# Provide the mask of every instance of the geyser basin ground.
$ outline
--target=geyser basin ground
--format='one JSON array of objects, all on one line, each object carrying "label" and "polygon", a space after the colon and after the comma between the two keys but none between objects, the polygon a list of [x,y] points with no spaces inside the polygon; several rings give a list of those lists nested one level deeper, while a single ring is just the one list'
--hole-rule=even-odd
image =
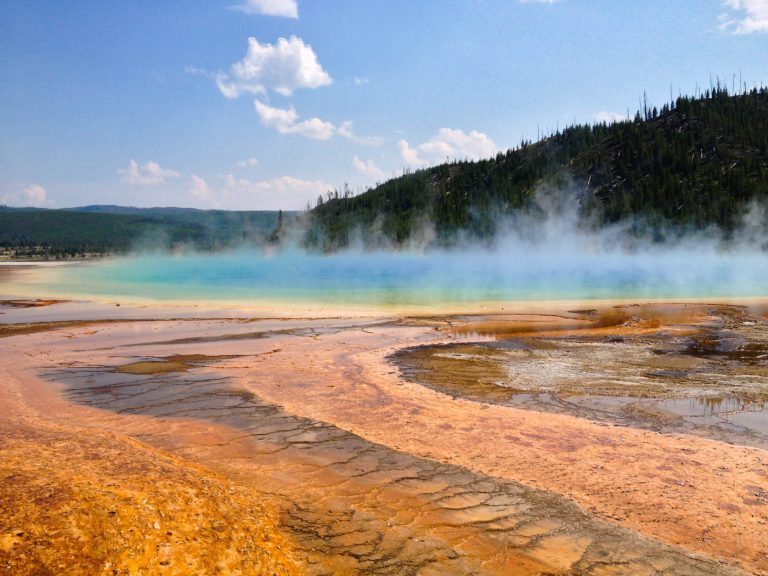
[{"label": "geyser basin ground", "polygon": [[[671,350],[670,363],[680,350],[678,339],[714,330],[765,344],[767,325],[762,312],[727,306],[612,308],[555,309],[545,316],[506,310],[505,315],[310,319],[179,319],[181,308],[151,309],[157,320],[131,321],[136,310],[112,307],[113,322],[69,323],[0,340],[0,395],[6,410],[0,421],[0,499],[15,503],[0,525],[0,567],[12,574],[32,574],[65,566],[76,575],[105,569],[177,574],[213,570],[315,574],[714,574],[763,573],[768,569],[764,546],[768,533],[768,453],[763,449],[662,429],[655,431],[572,413],[561,414],[456,395],[403,378],[391,358],[404,350],[435,350],[442,346],[490,346],[500,336],[508,349],[574,345],[560,363],[591,361],[593,370],[611,372],[622,358],[579,351],[579,346],[622,344]],[[708,391],[720,395],[745,368],[736,360],[711,371]],[[0,309],[16,323],[74,305],[54,303],[46,307]],[[713,353],[730,353],[701,339],[703,360]],[[569,381],[570,399],[579,396],[579,368]],[[752,346],[750,371],[765,366]],[[580,383],[585,396],[593,385],[590,371]]]},{"label": "geyser basin ground", "polygon": [[254,251],[225,254],[150,255],[120,258],[72,266],[50,266],[15,270],[3,291],[23,296],[119,299],[124,301],[213,302],[255,305],[266,303],[390,308],[431,307],[443,313],[447,307],[493,302],[547,300],[697,298],[750,298],[768,295],[768,268],[765,253],[758,251],[724,251],[702,242],[676,247],[647,247],[633,251],[586,246],[575,241],[540,245],[507,244],[494,250],[469,250],[414,252],[344,252],[332,255],[320,255],[297,251],[284,251],[271,256]]},{"label": "geyser basin ground", "polygon": [[672,433],[693,434],[721,441],[768,448],[768,335],[763,321],[746,308],[738,306],[668,304],[662,305],[624,305],[595,310],[572,311],[566,317],[541,314],[446,318],[449,323],[439,329],[453,332],[461,341],[399,350],[391,359],[400,367],[404,377],[452,396],[482,402],[578,416],[585,419]]}]

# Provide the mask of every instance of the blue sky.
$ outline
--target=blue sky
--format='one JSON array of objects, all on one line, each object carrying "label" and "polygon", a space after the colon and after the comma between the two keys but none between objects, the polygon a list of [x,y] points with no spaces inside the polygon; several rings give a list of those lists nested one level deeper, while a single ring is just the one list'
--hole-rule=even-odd
[{"label": "blue sky", "polygon": [[634,113],[644,92],[658,106],[669,99],[670,90],[690,94],[709,85],[710,77],[768,86],[768,0],[230,0],[68,0],[5,0],[0,17],[0,204],[54,207],[101,204],[239,209],[301,209],[325,190],[347,184],[355,191],[402,172],[453,158],[488,156],[573,122],[593,122]]}]

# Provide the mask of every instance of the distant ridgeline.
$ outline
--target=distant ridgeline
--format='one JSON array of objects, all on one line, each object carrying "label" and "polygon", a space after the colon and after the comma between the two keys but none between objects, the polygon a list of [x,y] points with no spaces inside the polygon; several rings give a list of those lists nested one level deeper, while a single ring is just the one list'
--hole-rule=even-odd
[{"label": "distant ridgeline", "polygon": [[682,97],[660,108],[647,108],[631,119],[610,124],[576,125],[535,143],[523,142],[520,147],[487,160],[451,162],[400,176],[355,197],[331,196],[312,209],[306,244],[328,251],[362,239],[363,243],[385,242],[396,245],[406,243],[429,221],[439,243],[450,244],[459,234],[483,241],[493,238],[501,218],[532,207],[534,196],[541,189],[557,190],[563,200],[576,208],[585,220],[597,225],[637,218],[659,229],[699,229],[715,224],[727,234],[737,226],[752,200],[768,200],[768,89],[757,89],[732,96],[719,85],[698,98]]},{"label": "distant ridgeline", "polygon": [[[0,207],[0,258],[63,258],[125,253],[134,250],[175,249],[183,247],[199,250],[213,250],[234,247],[245,244],[263,244],[276,239],[283,224],[284,213],[275,211],[241,211],[199,210],[179,208],[130,208],[115,206],[88,206],[79,208],[60,210]],[[286,219],[295,213],[285,213]]]}]

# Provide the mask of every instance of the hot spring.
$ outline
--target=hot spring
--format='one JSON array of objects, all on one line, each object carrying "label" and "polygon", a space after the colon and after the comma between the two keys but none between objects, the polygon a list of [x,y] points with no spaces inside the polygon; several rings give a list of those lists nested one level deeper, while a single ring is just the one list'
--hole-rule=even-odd
[{"label": "hot spring", "polygon": [[210,254],[147,254],[62,266],[43,266],[17,270],[3,281],[2,293],[31,297],[57,297],[172,302],[206,301],[258,305],[270,303],[374,306],[381,307],[413,306],[430,307],[535,300],[756,298],[768,296],[768,256],[760,250],[725,251],[710,246],[661,247],[632,252],[616,249],[586,250],[561,244],[557,249],[500,247],[494,250],[473,249],[418,252],[379,252],[347,251],[328,256],[287,249],[271,255],[255,250]]}]

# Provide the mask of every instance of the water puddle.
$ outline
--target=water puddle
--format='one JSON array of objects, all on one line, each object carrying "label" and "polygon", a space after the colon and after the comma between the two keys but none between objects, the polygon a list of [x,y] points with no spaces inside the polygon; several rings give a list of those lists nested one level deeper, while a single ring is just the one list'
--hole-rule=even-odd
[{"label": "water puddle", "polygon": [[768,437],[768,402],[751,400],[746,398],[727,397],[712,397],[677,399],[665,400],[657,402],[657,406],[664,411],[677,415],[688,421],[698,425],[709,426],[715,426],[726,425],[739,427],[750,433]]}]

